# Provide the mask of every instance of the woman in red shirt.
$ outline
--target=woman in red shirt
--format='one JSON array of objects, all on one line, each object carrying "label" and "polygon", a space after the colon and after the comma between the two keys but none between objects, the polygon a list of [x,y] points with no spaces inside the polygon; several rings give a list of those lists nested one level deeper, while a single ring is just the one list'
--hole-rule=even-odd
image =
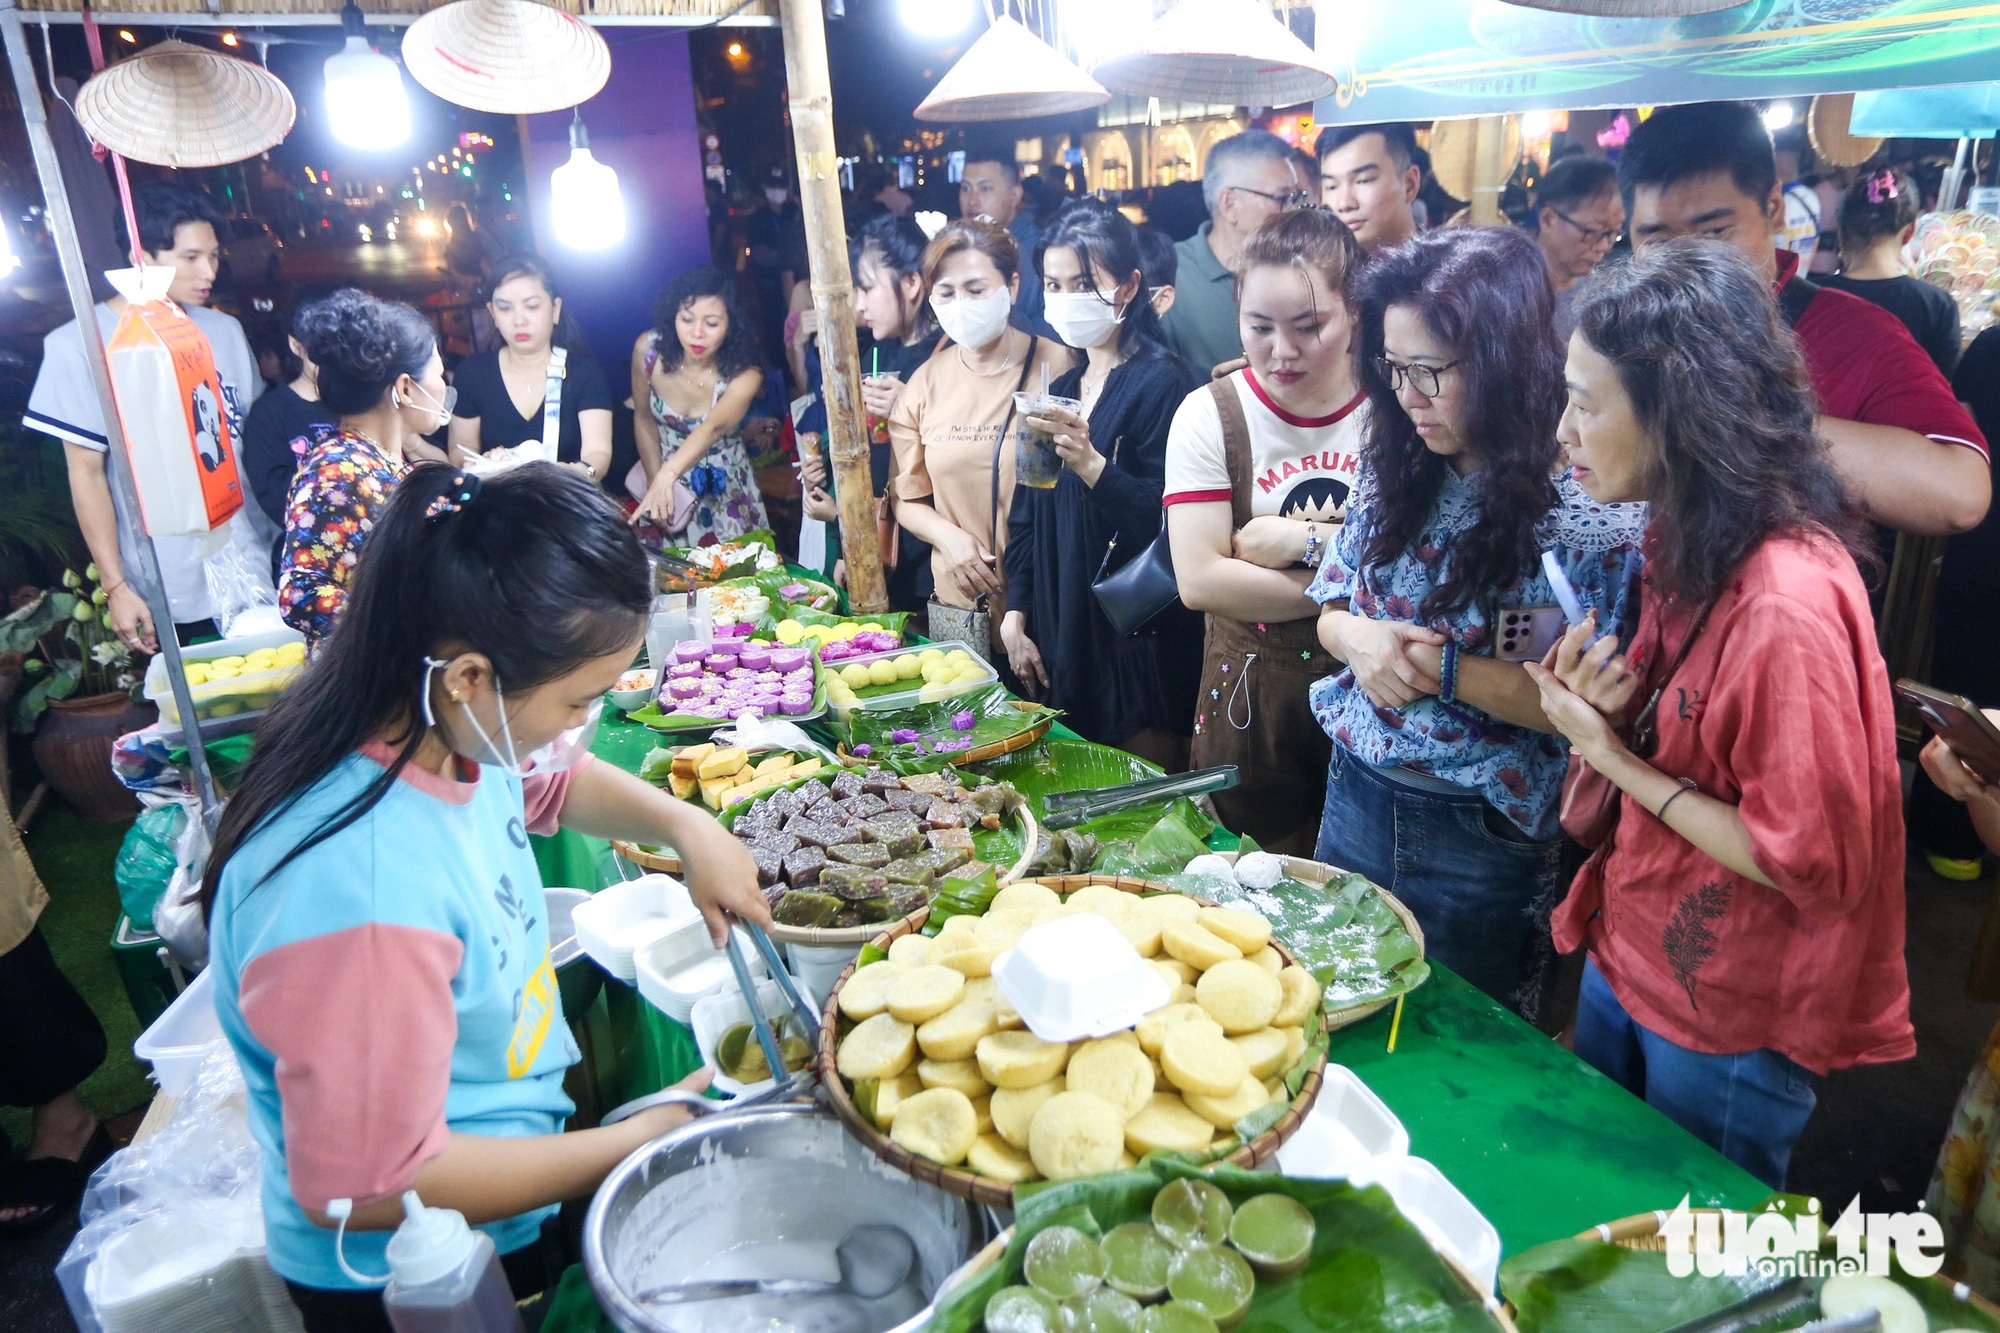
[{"label": "woman in red shirt", "polygon": [[1572,798],[1591,783],[1612,783],[1617,818],[1553,921],[1559,950],[1589,949],[1575,1051],[1774,1188],[1782,1188],[1792,1148],[1815,1106],[1814,1074],[1915,1056],[1904,961],[1903,829],[1891,690],[1854,552],[1872,558],[1813,425],[1815,401],[1805,365],[1759,274],[1725,247],[1699,240],[1661,245],[1635,261],[1599,270],[1582,294],[1566,370],[1570,399],[1559,433],[1580,485],[1600,502],[1644,500],[1652,504],[1640,623],[1628,654],[1586,620],[1534,670],[1547,714],[1573,744]]}]

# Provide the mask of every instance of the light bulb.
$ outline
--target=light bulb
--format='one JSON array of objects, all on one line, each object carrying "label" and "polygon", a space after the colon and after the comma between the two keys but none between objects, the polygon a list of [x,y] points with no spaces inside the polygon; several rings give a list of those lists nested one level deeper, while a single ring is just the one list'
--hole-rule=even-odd
[{"label": "light bulb", "polygon": [[1767,129],[1772,133],[1776,133],[1790,126],[1795,118],[1795,109],[1790,102],[1774,102],[1763,112],[1763,120]]},{"label": "light bulb", "polygon": [[411,131],[410,107],[401,74],[395,62],[371,49],[364,36],[348,35],[342,51],[328,58],[324,66],[325,102],[329,128],[335,138],[352,147],[367,150],[387,149],[404,143]]},{"label": "light bulb", "polygon": [[595,159],[588,146],[587,132],[578,114],[571,126],[572,156],[565,164],[554,169],[551,178],[551,216],[554,234],[559,243],[576,250],[603,250],[619,244],[626,235],[626,218],[619,181],[613,169]]},{"label": "light bulb", "polygon": [[975,11],[974,0],[900,0],[899,11],[905,25],[915,32],[927,36],[949,36],[963,31],[971,21]]},{"label": "light bulb", "polygon": [[1521,125],[1523,136],[1531,142],[1535,142],[1552,137],[1553,119],[1549,112],[1542,111],[1530,111],[1522,114]]}]

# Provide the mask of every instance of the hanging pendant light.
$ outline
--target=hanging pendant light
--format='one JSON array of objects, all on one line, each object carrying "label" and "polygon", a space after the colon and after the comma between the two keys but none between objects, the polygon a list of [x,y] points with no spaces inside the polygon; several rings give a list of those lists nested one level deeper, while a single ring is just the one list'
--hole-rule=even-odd
[{"label": "hanging pendant light", "polygon": [[1111,100],[1106,89],[1012,17],[1002,16],[974,43],[913,112],[919,120],[957,122],[992,121],[1061,114],[1093,108]]},{"label": "hanging pendant light", "polygon": [[578,111],[573,117],[570,135],[572,154],[569,160],[551,173],[551,222],[556,241],[571,249],[589,251],[608,249],[622,242],[626,234],[626,216],[617,175],[612,168],[596,159],[589,149],[588,133]]},{"label": "hanging pendant light", "polygon": [[402,145],[411,133],[411,116],[408,98],[397,63],[370,47],[361,10],[350,0],[341,12],[345,40],[343,50],[327,59],[324,67],[325,105],[330,133],[342,143],[361,150],[382,150]]},{"label": "hanging pendant light", "polygon": [[417,83],[446,101],[475,110],[499,114],[539,114],[573,107],[594,97],[607,83],[612,63],[607,43],[597,32],[574,15],[535,0],[456,0],[422,15],[411,25],[400,46],[403,62]]},{"label": "hanging pendant light", "polygon": [[1265,107],[1291,106],[1331,95],[1339,83],[1317,54],[1275,17],[1264,0],[1182,0],[1125,49],[1093,66],[1092,75],[1105,87],[1117,93],[1163,99]]},{"label": "hanging pendant light", "polygon": [[289,90],[274,74],[252,63],[178,40],[167,39],[115,63],[89,80],[74,99],[77,120],[96,143],[131,160],[177,168],[211,167],[243,161],[281,143],[295,122],[296,106]]}]

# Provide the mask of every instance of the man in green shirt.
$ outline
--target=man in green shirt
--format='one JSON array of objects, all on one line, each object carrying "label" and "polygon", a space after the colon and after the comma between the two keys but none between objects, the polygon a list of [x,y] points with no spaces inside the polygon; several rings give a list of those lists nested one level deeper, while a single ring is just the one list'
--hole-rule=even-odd
[{"label": "man in green shirt", "polygon": [[1301,207],[1314,201],[1307,177],[1298,167],[1295,151],[1283,139],[1264,131],[1252,130],[1217,143],[1209,154],[1202,188],[1211,219],[1176,247],[1179,262],[1175,301],[1163,323],[1172,348],[1201,373],[1242,356],[1233,267],[1244,240],[1266,220],[1283,209]]}]

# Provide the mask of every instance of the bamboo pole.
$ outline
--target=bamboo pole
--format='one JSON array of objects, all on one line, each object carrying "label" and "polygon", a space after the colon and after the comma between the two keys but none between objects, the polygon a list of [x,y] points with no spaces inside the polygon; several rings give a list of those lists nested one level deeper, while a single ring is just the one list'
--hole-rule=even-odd
[{"label": "bamboo pole", "polygon": [[[46,112],[23,33],[23,22],[17,0],[0,0],[0,29],[59,260],[104,425],[107,447],[107,470],[120,528],[132,537],[131,553],[135,558],[123,573],[148,605],[186,738],[189,762],[205,824],[212,835],[221,809],[176,638],[175,624],[160,573],[154,543],[144,527],[87,272],[60,165],[49,131]],[[139,237],[127,237],[137,252]]]},{"label": "bamboo pole", "polygon": [[1470,220],[1477,225],[1499,225],[1503,220],[1500,201],[1507,177],[1511,174],[1513,166],[1506,153],[1507,116],[1480,116],[1476,122],[1475,135],[1473,192],[1470,201]]},{"label": "bamboo pole", "polygon": [[822,0],[782,0],[781,13],[791,119],[808,252],[811,289],[818,320],[831,467],[839,504],[842,545],[848,593],[854,611],[865,613],[885,611],[888,604],[875,512],[870,442],[860,395],[860,375],[853,288],[839,183]]}]

